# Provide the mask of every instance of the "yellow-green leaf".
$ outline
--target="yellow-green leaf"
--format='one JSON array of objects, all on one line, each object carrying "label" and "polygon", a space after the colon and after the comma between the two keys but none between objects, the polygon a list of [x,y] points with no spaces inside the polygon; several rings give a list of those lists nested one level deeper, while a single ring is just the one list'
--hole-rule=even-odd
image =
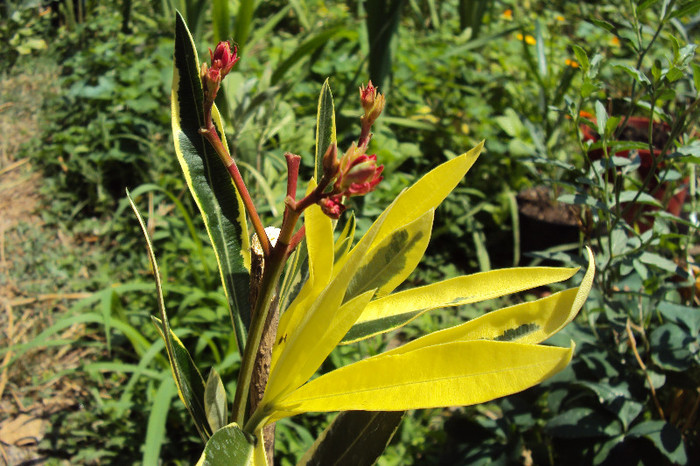
[{"label": "yellow-green leaf", "polygon": [[571,359],[573,348],[565,348],[492,341],[460,341],[418,349],[404,354],[376,356],[341,368],[317,378],[276,402],[272,408],[277,411],[269,421],[304,412],[355,410],[400,410],[470,405],[484,402],[521,391],[539,383],[563,369]]},{"label": "yellow-green leaf", "polygon": [[[400,194],[391,205],[391,211],[381,226],[377,225],[377,221],[370,227],[370,231],[376,228],[380,229],[374,240],[377,245],[393,232],[425,215],[430,210],[436,208],[457,185],[471,167],[478,157],[484,145],[483,140],[479,145],[467,152],[453,159],[438,166],[425,175],[412,186]],[[336,263],[336,270],[348,260],[349,254]]]},{"label": "yellow-green leaf", "polygon": [[400,195],[374,241],[379,242],[399,228],[418,219],[431,209],[435,209],[457,185],[462,179],[477,159],[483,148],[484,143],[482,142],[473,149],[433,169]]},{"label": "yellow-green leaf", "polygon": [[338,297],[326,293],[315,303],[313,308],[308,311],[310,317],[301,323],[298,331],[283,348],[276,365],[272,367],[262,406],[268,400],[272,400],[282,393],[298,387],[311,377],[337,344],[372,298],[375,290],[369,290],[341,306]]},{"label": "yellow-green leaf", "polygon": [[468,276],[458,277],[433,284],[396,293],[371,302],[345,337],[342,343],[348,343],[359,340],[400,327],[411,321],[429,310],[478,302],[568,279],[576,273],[577,268],[531,267],[529,268],[509,268],[473,274]]},{"label": "yellow-green leaf", "polygon": [[429,242],[433,222],[434,210],[430,209],[427,213],[407,225],[392,232],[374,247],[370,251],[362,260],[362,264],[352,279],[345,296],[346,301],[370,289],[377,289],[375,297],[379,298],[388,294],[404,281],[421,260]]},{"label": "yellow-green leaf", "polygon": [[[202,104],[203,97],[198,58],[193,40],[182,17],[177,14],[176,25],[172,98],[172,126],[175,150],[189,189],[201,213],[215,253],[231,314],[239,347],[243,348],[245,344],[250,312],[248,298],[250,258],[249,245],[244,206],[226,168],[210,144],[198,131],[205,125]],[[225,146],[225,135],[218,111],[215,106],[212,112],[214,123]]]},{"label": "yellow-green leaf", "polygon": [[264,436],[263,429],[259,429],[256,433],[256,439],[257,439],[253,453],[253,466],[267,466],[268,464],[267,452],[266,451],[264,441],[263,442]]},{"label": "yellow-green leaf", "polygon": [[335,244],[335,249],[334,262],[337,262],[350,251],[354,237],[356,224],[354,213],[350,211],[345,224]]},{"label": "yellow-green leaf", "polygon": [[[334,256],[333,239],[333,227],[331,219],[323,213],[319,205],[312,205],[304,211],[306,244],[308,255],[309,277],[294,301],[282,315],[278,327],[278,334],[283,335],[291,328],[295,327],[313,301],[327,285],[330,279],[333,267]],[[312,180],[307,193],[312,191],[316,185]],[[272,367],[276,362],[276,358],[273,358]]]},{"label": "yellow-green leaf", "polygon": [[277,339],[273,348],[273,362],[264,399],[261,405],[285,391],[292,390],[307,381],[329,353],[339,342],[355,321],[364,308],[362,301],[371,299],[372,291],[368,292],[341,306],[346,290],[360,263],[359,259],[365,255],[374,241],[375,236],[393,206],[389,206],[375,223],[376,227],[368,231],[349,255],[350,258],[319,296],[315,298],[310,308],[298,310],[289,309],[288,312],[304,312],[296,327],[288,327],[285,333],[278,332]]}]

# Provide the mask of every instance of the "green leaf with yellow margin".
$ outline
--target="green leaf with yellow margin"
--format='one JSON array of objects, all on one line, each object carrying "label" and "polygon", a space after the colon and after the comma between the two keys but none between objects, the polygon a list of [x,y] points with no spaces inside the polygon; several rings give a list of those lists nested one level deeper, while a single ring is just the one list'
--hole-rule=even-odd
[{"label": "green leaf with yellow margin", "polygon": [[[178,12],[176,23],[173,84],[172,89],[172,126],[175,150],[188,186],[200,210],[215,253],[226,295],[239,347],[243,352],[250,319],[249,296],[249,279],[250,257],[248,234],[244,207],[227,170],[210,144],[199,132],[204,125],[202,85],[200,75],[200,68],[194,43],[184,20]],[[214,123],[224,145],[226,140],[218,110],[214,106],[212,113]]]},{"label": "green leaf with yellow margin", "polygon": [[331,424],[325,429],[296,465],[299,466],[322,466],[335,464],[362,465],[374,464],[383,452],[396,431],[405,413],[401,411],[380,412],[372,411],[345,411],[338,414]]},{"label": "green leaf with yellow margin", "polygon": [[322,173],[322,158],[328,148],[332,144],[336,144],[336,127],[333,98],[328,79],[326,79],[321,90],[318,103],[316,133],[315,166],[314,179],[319,180]]},{"label": "green leaf with yellow margin", "polygon": [[355,219],[354,212],[351,211],[348,216],[345,224],[335,244],[334,262],[338,262],[340,258],[346,255],[350,250],[354,237],[356,224]]},{"label": "green leaf with yellow margin", "polygon": [[162,286],[158,267],[150,238],[142,217],[128,191],[127,197],[137,218],[146,241],[147,249],[155,280],[160,318],[151,317],[164,341],[174,380],[181,400],[190,414],[201,437],[205,440],[209,438],[211,434],[203,405],[205,388],[204,382],[189,353],[182,343],[172,331],[168,320],[163,297]]},{"label": "green leaf with yellow margin", "polygon": [[401,354],[380,355],[351,364],[319,377],[276,401],[272,407],[273,412],[269,422],[300,413],[352,410],[386,411],[472,405],[521,391],[535,385],[562,370],[571,359],[573,349],[505,342],[479,340],[475,341],[460,341],[425,347]]},{"label": "green leaf with yellow margin", "polygon": [[225,388],[217,371],[212,368],[207,379],[205,390],[204,405],[207,418],[212,431],[215,432],[226,425],[228,418],[227,400]]},{"label": "green leaf with yellow margin", "polygon": [[579,268],[527,267],[496,270],[458,277],[433,284],[396,293],[371,302],[345,337],[342,343],[349,343],[392,330],[402,326],[430,310],[467,304],[483,301],[568,279],[575,274]]},{"label": "green leaf with yellow margin", "polygon": [[242,431],[236,423],[231,423],[214,433],[207,442],[203,452],[196,466],[247,466],[254,463],[254,452],[256,444],[256,439]]}]

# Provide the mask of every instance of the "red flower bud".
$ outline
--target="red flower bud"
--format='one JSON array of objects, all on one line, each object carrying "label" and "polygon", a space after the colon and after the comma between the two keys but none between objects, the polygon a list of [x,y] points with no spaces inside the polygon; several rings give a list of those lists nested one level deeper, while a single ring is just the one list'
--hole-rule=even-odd
[{"label": "red flower bud", "polygon": [[374,104],[377,94],[377,89],[375,88],[370,80],[366,88],[362,84],[360,87],[360,93],[361,103],[363,108],[366,112],[370,110]]},{"label": "red flower bud", "polygon": [[345,209],[345,207],[342,203],[342,195],[338,195],[334,196],[328,197],[319,201],[319,205],[324,213],[329,217],[333,219],[338,219]]},{"label": "red flower bud", "polygon": [[370,128],[382,112],[385,105],[385,99],[383,95],[378,93],[376,88],[373,86],[370,80],[367,87],[361,86],[360,89],[360,94],[361,104],[365,113],[363,117],[361,118],[363,127]]},{"label": "red flower bud", "polygon": [[231,44],[227,41],[221,41],[216,47],[214,52],[209,49],[211,61],[211,68],[219,70],[221,74],[222,79],[229,73],[234,65],[239,59],[236,46],[233,46],[233,50],[231,50]]},{"label": "red flower bud", "polygon": [[340,171],[334,187],[334,192],[341,193],[346,196],[359,195],[363,195],[373,190],[382,179],[381,174],[383,170],[383,166],[377,166],[376,160],[376,155],[367,156],[364,152],[364,148],[358,148],[353,144],[340,161]]}]

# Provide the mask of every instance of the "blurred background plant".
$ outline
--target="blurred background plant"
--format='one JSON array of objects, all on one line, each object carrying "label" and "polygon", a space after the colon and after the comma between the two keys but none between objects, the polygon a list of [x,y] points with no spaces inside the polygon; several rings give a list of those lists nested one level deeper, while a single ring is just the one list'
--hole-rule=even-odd
[{"label": "blurred background plant", "polygon": [[[8,423],[60,385],[73,387],[65,407],[47,415],[51,420],[31,454],[76,463],[154,463],[185,455],[198,459],[200,446],[174,393],[158,335],[149,320],[155,309],[150,273],[137,228],[123,198],[128,187],[149,219],[174,327],[197,360],[216,368],[225,380],[237,369],[235,337],[208,325],[226,315],[214,259],[170,148],[169,97],[174,10],[183,12],[198,45],[235,38],[244,56],[217,100],[231,133],[227,135],[263,217],[279,214],[284,194],[284,150],[301,148],[305,171],[312,170],[317,90],[328,76],[335,93],[339,145],[349,142],[360,109],[352,107],[359,83],[371,77],[390,101],[370,149],[393,175],[377,190],[352,206],[371,219],[419,174],[486,138],[488,152],[436,214],[433,238],[425,260],[406,285],[414,286],[463,273],[542,260],[571,262],[585,241],[597,248],[598,282],[581,318],[560,337],[578,343],[573,365],[557,377],[520,395],[479,407],[425,411],[407,416],[380,464],[519,462],[541,464],[628,462],[698,463],[699,357],[698,254],[697,129],[699,73],[696,50],[699,4],[693,1],[593,2],[539,1],[385,1],[381,2],[132,0],[38,2],[6,1],[0,9],[3,143],[1,163],[3,214],[19,207],[13,165],[24,160],[42,174],[33,186],[44,198],[36,214],[3,228],[2,290],[7,300],[0,338],[2,412],[0,441]],[[452,325],[508,303],[498,302],[424,316],[396,334],[341,348],[325,362],[328,370],[437,328]],[[294,464],[329,420],[327,415],[306,415],[279,424],[278,464]],[[41,103],[33,133],[25,134],[29,118],[19,111]],[[33,327],[12,332],[31,309]],[[25,97],[12,90],[22,82],[35,87]],[[646,118],[646,129],[631,131],[633,117]],[[564,238],[564,244],[533,243],[533,238]],[[72,364],[60,365],[69,353],[82,355]],[[77,302],[65,296],[76,291],[89,298]],[[59,292],[63,298],[41,301],[35,298]],[[534,235],[525,228],[548,219]],[[48,357],[56,365],[39,370]]]}]

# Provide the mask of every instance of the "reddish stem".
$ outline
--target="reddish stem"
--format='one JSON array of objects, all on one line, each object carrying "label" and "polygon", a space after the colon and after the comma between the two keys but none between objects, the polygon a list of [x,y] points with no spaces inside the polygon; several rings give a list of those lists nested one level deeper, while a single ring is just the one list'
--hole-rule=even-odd
[{"label": "reddish stem", "polygon": [[230,155],[227,149],[223,144],[215,128],[209,118],[209,123],[206,129],[200,129],[200,133],[203,134],[213,147],[221,160],[225,165],[239,193],[250,218],[254,229],[260,241],[265,258],[270,257],[272,251],[272,247],[261,220],[234,159]]}]

